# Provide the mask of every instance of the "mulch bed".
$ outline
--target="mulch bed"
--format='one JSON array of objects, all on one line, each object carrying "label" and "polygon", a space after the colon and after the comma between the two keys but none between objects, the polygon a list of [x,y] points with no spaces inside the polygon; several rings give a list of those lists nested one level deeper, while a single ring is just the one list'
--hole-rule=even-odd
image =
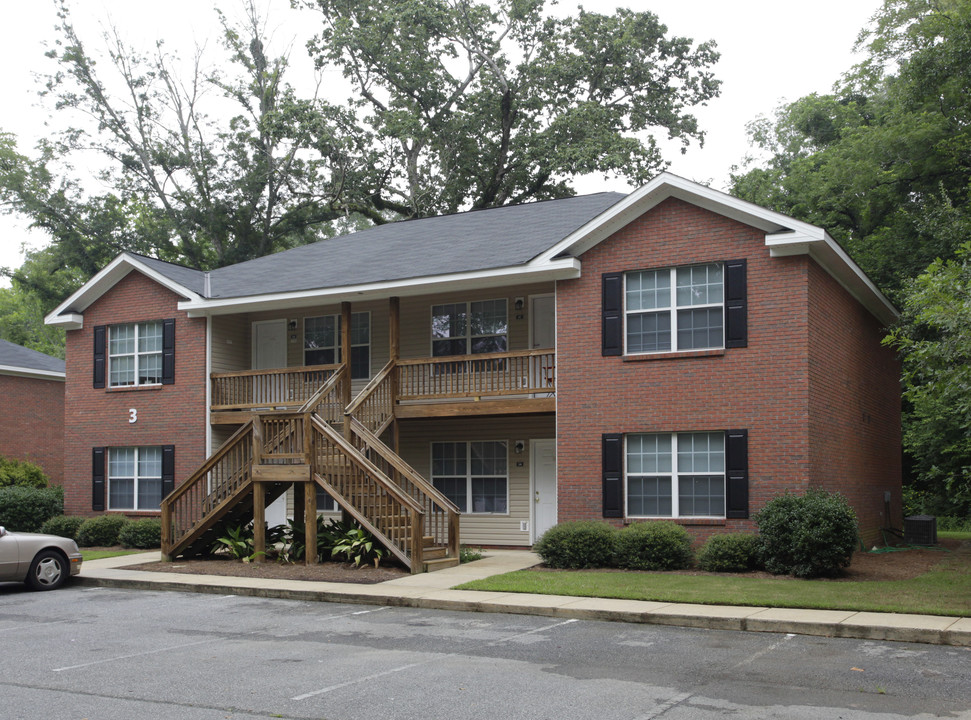
[{"label": "mulch bed", "polygon": [[[286,564],[269,561],[262,563],[245,563],[225,557],[216,556],[198,559],[179,560],[169,563],[146,563],[128,567],[136,570],[295,580],[372,584],[407,576],[408,571],[398,566],[389,565],[376,568],[369,566],[356,568],[352,565],[332,562],[309,566],[301,564]],[[909,549],[904,551],[884,553],[855,553],[851,564],[840,577],[832,579],[833,582],[850,581],[888,581],[909,579],[924,574],[950,555],[939,549]],[[955,552],[961,545],[961,541],[946,539],[939,543],[946,551]],[[730,574],[735,577],[786,578],[762,572]],[[680,574],[699,575],[709,574],[696,570],[674,571]],[[961,552],[971,552],[971,546],[965,545]],[[540,565],[534,569],[546,569]]]}]

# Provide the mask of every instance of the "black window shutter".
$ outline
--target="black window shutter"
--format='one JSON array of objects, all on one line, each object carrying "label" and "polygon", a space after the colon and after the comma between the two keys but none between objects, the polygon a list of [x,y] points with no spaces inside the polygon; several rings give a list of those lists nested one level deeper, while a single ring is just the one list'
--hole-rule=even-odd
[{"label": "black window shutter", "polygon": [[623,434],[603,434],[602,439],[603,502],[603,518],[622,518],[624,514],[623,477]]},{"label": "black window shutter", "polygon": [[618,356],[623,354],[623,273],[604,273],[602,277],[602,356]]},{"label": "black window shutter", "polygon": [[725,344],[726,348],[734,348],[747,347],[747,260],[733,260],[725,263],[725,315],[726,333]]},{"label": "black window shutter", "polygon": [[167,319],[163,321],[162,346],[162,384],[173,384],[175,376],[175,319]]},{"label": "black window shutter", "polygon": [[174,457],[175,445],[166,445],[162,447],[162,458],[161,469],[162,475],[161,480],[162,484],[161,493],[161,497],[164,498],[174,490],[174,476],[175,472]]},{"label": "black window shutter", "polygon": [[93,388],[105,388],[106,359],[106,326],[94,326]]},{"label": "black window shutter", "polygon": [[105,511],[105,473],[106,451],[105,447],[94,447],[92,450],[92,511]]},{"label": "black window shutter", "polygon": [[748,464],[748,430],[730,430],[726,432],[726,517],[732,519],[744,519],[749,517]]}]

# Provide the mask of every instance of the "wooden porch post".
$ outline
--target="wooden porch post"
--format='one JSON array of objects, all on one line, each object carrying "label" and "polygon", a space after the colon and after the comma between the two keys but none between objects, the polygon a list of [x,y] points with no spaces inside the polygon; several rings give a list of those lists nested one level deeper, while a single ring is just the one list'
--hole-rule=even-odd
[{"label": "wooden porch post", "polygon": [[253,490],[254,536],[254,548],[255,562],[262,563],[265,558],[266,547],[265,524],[265,487],[264,483],[258,481],[253,483]]},{"label": "wooden porch post", "polygon": [[310,565],[317,564],[317,518],[316,483],[308,481],[303,483],[303,497],[305,533],[305,564]]},{"label": "wooden porch post", "polygon": [[[399,358],[400,350],[400,302],[398,297],[390,297],[389,302],[389,359],[396,363]],[[399,392],[398,379],[398,369],[394,368],[391,378],[392,409],[396,409]],[[393,449],[396,454],[400,453],[399,442],[399,427],[398,422],[396,418],[392,421]],[[395,477],[397,481],[397,469]]]},{"label": "wooden porch post", "polygon": [[[351,302],[341,302],[341,340],[343,370],[345,374],[342,386],[342,402],[344,409],[350,404],[352,396],[350,365],[351,367]],[[346,439],[351,440],[351,431],[349,419],[345,417],[343,434]]]}]

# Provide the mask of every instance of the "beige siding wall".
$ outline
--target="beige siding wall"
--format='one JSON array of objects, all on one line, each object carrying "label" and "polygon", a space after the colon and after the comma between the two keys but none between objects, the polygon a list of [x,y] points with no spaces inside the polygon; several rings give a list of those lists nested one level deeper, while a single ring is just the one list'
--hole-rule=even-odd
[{"label": "beige siding wall", "polygon": [[[499,288],[456,293],[430,295],[402,298],[400,302],[401,358],[419,358],[431,356],[431,309],[433,305],[448,303],[485,300],[506,299],[509,328],[509,351],[529,349],[529,295],[554,293],[554,283],[542,283],[508,288]],[[524,306],[520,312],[514,309],[515,298],[523,298]]]},{"label": "beige siding wall", "polygon": [[250,338],[251,334],[250,325],[246,315],[231,315],[229,316],[215,316],[210,319],[212,329],[211,336],[211,372],[216,373],[237,371],[251,368],[251,359]]},{"label": "beige siding wall", "polygon": [[[457,418],[402,421],[400,432],[400,451],[405,460],[426,478],[431,480],[431,443],[435,441],[506,441],[508,453],[508,472],[509,514],[486,515],[463,514],[461,521],[461,543],[476,545],[529,546],[529,529],[521,530],[521,523],[530,520],[530,492],[529,439],[551,439],[555,437],[555,419],[552,415],[487,418]],[[516,454],[514,448],[517,440],[527,441],[522,454]]]}]

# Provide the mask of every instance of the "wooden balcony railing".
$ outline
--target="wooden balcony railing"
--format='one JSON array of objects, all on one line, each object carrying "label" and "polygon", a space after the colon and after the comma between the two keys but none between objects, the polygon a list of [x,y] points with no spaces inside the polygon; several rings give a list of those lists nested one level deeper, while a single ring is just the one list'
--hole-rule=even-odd
[{"label": "wooden balcony railing", "polygon": [[552,395],[555,391],[555,349],[430,358],[397,360],[399,400],[417,400],[519,395]]},{"label": "wooden balcony railing", "polygon": [[299,408],[308,400],[340,369],[340,365],[312,366],[211,374],[212,394],[211,409],[215,411],[263,408]]}]

